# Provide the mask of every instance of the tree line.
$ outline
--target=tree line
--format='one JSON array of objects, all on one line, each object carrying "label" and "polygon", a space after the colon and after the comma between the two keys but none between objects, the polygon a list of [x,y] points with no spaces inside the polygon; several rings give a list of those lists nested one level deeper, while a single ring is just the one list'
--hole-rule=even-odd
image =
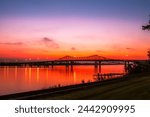
[{"label": "tree line", "polygon": [[[146,30],[150,31],[150,19],[148,23],[148,24],[142,26],[142,29],[145,30]],[[150,61],[150,49],[148,49],[147,54],[147,55]]]}]

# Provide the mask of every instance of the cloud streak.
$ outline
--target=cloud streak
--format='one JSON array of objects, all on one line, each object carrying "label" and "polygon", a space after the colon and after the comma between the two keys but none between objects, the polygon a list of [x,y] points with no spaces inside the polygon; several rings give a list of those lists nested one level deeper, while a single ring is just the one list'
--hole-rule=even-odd
[{"label": "cloud streak", "polygon": [[45,46],[49,47],[50,48],[59,48],[59,44],[58,44],[52,39],[47,37],[43,37],[45,38],[41,38],[43,39],[41,40],[43,44],[44,42]]},{"label": "cloud streak", "polygon": [[12,42],[7,42],[5,43],[0,43],[0,45],[23,45],[23,43],[21,42],[16,42],[10,43]]},{"label": "cloud streak", "polygon": [[131,50],[131,51],[136,49],[132,48],[126,48],[126,50]]},{"label": "cloud streak", "polygon": [[96,50],[96,52],[104,52],[101,50]]},{"label": "cloud streak", "polygon": [[73,50],[73,51],[77,49],[74,47],[72,47],[71,50]]}]

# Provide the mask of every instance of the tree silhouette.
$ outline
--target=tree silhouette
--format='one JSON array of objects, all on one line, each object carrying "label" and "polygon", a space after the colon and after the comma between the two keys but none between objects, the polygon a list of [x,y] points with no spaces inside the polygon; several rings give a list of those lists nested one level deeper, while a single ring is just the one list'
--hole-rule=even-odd
[{"label": "tree silhouette", "polygon": [[149,22],[147,25],[142,26],[142,29],[145,30],[150,30],[150,19]]},{"label": "tree silhouette", "polygon": [[148,25],[142,26],[142,29],[145,30],[150,30],[150,22]]},{"label": "tree silhouette", "polygon": [[150,61],[150,48],[147,52],[147,55]]},{"label": "tree silhouette", "polygon": [[[149,22],[147,25],[143,26],[142,27],[143,30],[148,30],[149,32],[150,28],[150,19]],[[147,55],[150,61],[150,49],[148,49],[147,54]],[[149,14],[149,16],[150,16],[150,15]]]}]

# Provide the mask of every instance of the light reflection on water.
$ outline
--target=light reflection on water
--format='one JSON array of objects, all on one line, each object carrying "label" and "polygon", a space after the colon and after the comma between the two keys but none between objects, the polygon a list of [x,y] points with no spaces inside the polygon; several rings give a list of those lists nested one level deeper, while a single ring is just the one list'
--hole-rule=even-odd
[{"label": "light reflection on water", "polygon": [[0,95],[10,94],[13,93],[29,91],[34,90],[50,88],[58,86],[58,85],[63,86],[67,85],[78,84],[82,82],[82,81],[87,82],[91,81],[90,82],[94,81],[93,76],[95,74],[99,72],[104,73],[124,73],[124,66],[122,65],[104,65],[100,68],[102,69],[95,68],[94,66],[74,66],[73,69],[65,67],[66,66],[58,66],[53,68],[51,67],[32,67],[34,68],[28,67],[10,67],[4,66],[6,67],[0,67]]}]

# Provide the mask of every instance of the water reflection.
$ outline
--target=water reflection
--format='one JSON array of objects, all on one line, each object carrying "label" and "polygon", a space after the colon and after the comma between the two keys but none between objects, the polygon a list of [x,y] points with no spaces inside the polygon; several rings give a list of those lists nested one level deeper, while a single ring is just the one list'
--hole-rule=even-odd
[{"label": "water reflection", "polygon": [[97,66],[99,67],[91,66],[79,66],[67,67],[63,66],[51,67],[9,67],[0,67],[0,95],[9,94],[19,92],[29,91],[31,90],[44,89],[59,86],[61,85],[62,86],[74,84],[78,84],[82,82],[83,81],[85,82],[94,81],[93,76],[94,74],[99,73],[123,73],[124,71],[124,66],[122,65],[118,65],[112,66],[114,65],[106,65],[104,66]]}]

